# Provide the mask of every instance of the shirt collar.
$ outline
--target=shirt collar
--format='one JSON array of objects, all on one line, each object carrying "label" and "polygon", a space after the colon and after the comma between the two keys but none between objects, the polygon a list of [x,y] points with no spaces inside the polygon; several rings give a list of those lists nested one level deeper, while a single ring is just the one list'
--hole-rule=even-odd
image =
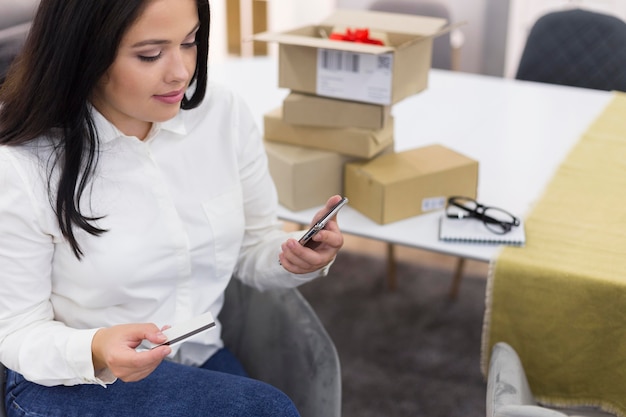
[{"label": "shirt collar", "polygon": [[[113,124],[107,119],[96,109],[92,106],[92,113],[94,122],[94,126],[98,134],[99,139],[102,143],[106,143],[121,137],[129,137],[123,133]],[[187,134],[187,131],[182,111],[179,111],[175,117],[164,122],[155,122],[146,140],[150,140],[162,130],[168,131],[182,136]]]}]

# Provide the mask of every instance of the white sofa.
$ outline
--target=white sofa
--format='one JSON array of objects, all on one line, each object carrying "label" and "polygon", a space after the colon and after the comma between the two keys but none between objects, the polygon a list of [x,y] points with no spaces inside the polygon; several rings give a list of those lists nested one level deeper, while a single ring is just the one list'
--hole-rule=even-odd
[{"label": "white sofa", "polygon": [[39,2],[39,0],[2,0],[0,3],[0,82],[2,81],[10,63],[21,47],[26,37]]}]

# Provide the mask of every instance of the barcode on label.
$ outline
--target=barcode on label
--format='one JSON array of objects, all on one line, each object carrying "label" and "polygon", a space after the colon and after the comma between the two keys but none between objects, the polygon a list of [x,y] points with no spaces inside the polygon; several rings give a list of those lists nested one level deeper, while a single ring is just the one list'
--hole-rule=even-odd
[{"label": "barcode on label", "polygon": [[360,56],[361,55],[345,51],[323,50],[321,52],[321,67],[327,70],[334,71],[341,71],[357,73],[360,71]]},{"label": "barcode on label", "polygon": [[377,60],[378,64],[378,69],[387,69],[387,70],[391,68],[391,56],[389,55],[379,55]]}]

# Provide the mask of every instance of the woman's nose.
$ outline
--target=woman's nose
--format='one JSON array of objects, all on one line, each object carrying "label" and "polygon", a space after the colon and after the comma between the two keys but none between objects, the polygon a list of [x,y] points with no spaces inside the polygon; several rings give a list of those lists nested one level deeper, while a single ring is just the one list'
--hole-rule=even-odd
[{"label": "woman's nose", "polygon": [[166,81],[169,83],[185,81],[186,83],[189,79],[192,71],[194,67],[191,57],[186,56],[186,54],[182,51],[175,51],[171,56],[170,62],[168,63],[166,77]]}]

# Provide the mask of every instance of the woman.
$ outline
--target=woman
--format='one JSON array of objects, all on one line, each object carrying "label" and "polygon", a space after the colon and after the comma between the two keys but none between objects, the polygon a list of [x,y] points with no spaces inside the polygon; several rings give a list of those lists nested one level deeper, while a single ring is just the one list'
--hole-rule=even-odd
[{"label": "woman", "polygon": [[[0,283],[0,361],[9,369],[6,400],[9,416],[205,415],[298,415],[287,396],[268,385],[249,379],[235,358],[222,345],[219,326],[180,344],[141,351],[134,349],[145,339],[153,343],[164,342],[163,327],[210,311],[216,318],[221,308],[224,290],[233,274],[257,288],[294,287],[325,273],[344,241],[335,220],[313,239],[322,244],[312,251],[283,232],[276,218],[276,194],[269,175],[261,138],[246,107],[226,89],[207,84],[209,8],[206,0],[42,0],[23,52],[11,69],[0,94]],[[340,199],[336,195],[328,200],[328,208]]]}]

